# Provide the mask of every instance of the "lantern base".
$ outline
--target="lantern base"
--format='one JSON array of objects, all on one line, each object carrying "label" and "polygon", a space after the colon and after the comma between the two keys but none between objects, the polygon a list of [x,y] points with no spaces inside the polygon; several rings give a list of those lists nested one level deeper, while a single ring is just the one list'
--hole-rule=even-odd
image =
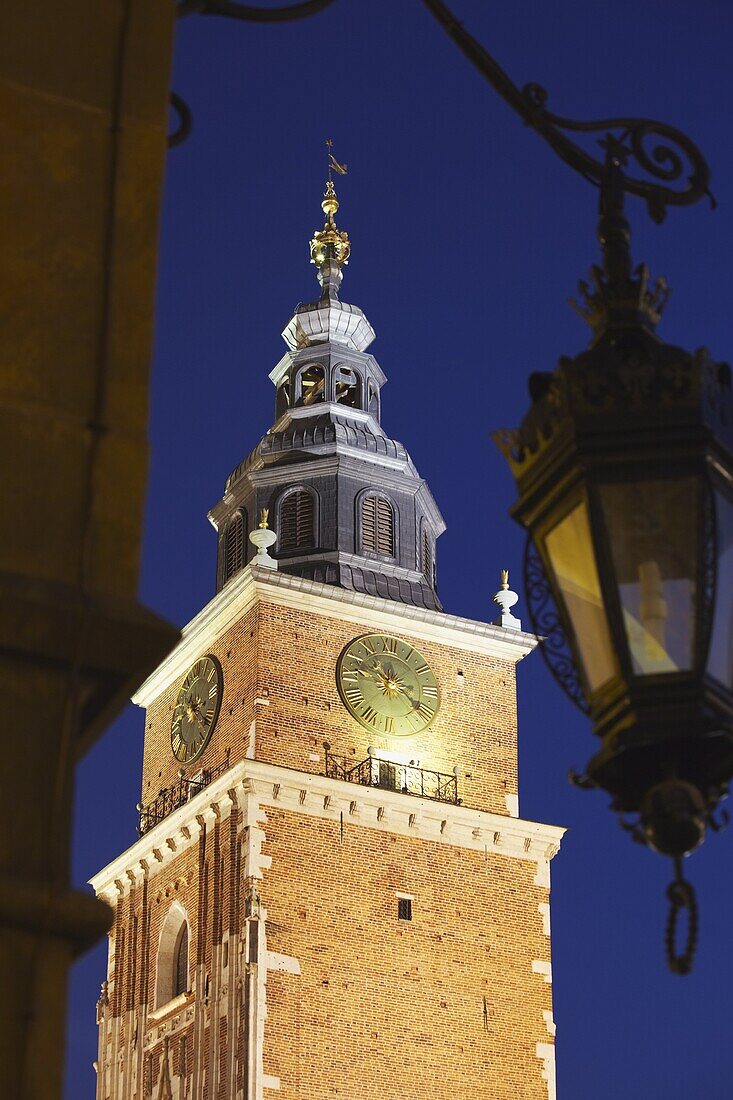
[{"label": "lantern base", "polygon": [[675,857],[689,854],[701,845],[705,837],[708,811],[705,801],[697,787],[677,779],[670,779],[659,784],[648,792],[641,803],[640,822],[646,844],[660,854]]},{"label": "lantern base", "polygon": [[605,789],[612,797],[612,806],[617,812],[632,813],[640,812],[648,792],[667,780],[676,779],[690,784],[700,792],[710,812],[727,793],[728,784],[733,776],[733,731],[716,729],[702,736],[676,739],[652,740],[632,746],[628,744],[605,747],[589,761],[585,773],[593,787]]}]

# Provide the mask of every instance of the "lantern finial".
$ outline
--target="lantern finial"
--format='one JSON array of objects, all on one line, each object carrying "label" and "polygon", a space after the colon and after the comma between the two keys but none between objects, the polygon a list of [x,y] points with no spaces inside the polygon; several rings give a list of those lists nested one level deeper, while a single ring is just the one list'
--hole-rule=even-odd
[{"label": "lantern finial", "polygon": [[269,509],[263,507],[260,512],[260,521],[257,529],[250,533],[249,539],[258,551],[252,561],[252,565],[270,569],[277,569],[277,561],[269,556],[268,550],[275,544],[277,537],[276,533],[268,527],[268,521]]},{"label": "lantern finial", "polygon": [[517,630],[521,630],[521,620],[511,614],[510,609],[517,603],[519,598],[517,594],[509,589],[509,571],[505,569],[501,571],[501,589],[494,595],[493,600],[501,609],[501,614],[500,618],[494,625]]}]

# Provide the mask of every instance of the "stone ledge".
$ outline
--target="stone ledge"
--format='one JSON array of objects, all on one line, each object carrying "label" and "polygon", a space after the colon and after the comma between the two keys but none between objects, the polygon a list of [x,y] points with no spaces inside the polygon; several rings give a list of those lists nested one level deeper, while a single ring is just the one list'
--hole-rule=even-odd
[{"label": "stone ledge", "polygon": [[549,884],[548,863],[559,850],[565,829],[453,804],[438,802],[402,793],[364,786],[247,758],[239,762],[153,828],[89,881],[95,892],[111,901],[127,891],[153,867],[156,872],[197,841],[201,819],[213,818],[213,805],[231,804],[228,794],[232,791],[240,808],[251,816],[253,797],[261,814],[271,807],[341,823],[341,817],[360,826],[398,835],[536,862],[541,885]]},{"label": "stone ledge", "polygon": [[404,631],[416,638],[462,649],[482,655],[518,662],[535,648],[537,641],[534,635],[406,604],[250,565],[246,567],[221,590],[183,630],[181,640],[131,698],[134,703],[145,708],[188,668],[192,661],[205,652],[258,601],[268,602],[326,617],[336,616],[359,627],[366,626],[385,631]]}]

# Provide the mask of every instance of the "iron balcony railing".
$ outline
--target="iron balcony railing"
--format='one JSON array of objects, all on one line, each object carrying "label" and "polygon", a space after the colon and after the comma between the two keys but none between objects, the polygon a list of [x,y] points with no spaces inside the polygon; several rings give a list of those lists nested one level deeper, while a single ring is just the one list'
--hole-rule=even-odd
[{"label": "iron balcony railing", "polygon": [[229,751],[227,751],[225,759],[212,769],[204,769],[193,778],[188,778],[180,770],[178,783],[161,790],[155,799],[148,804],[138,803],[136,808],[139,815],[137,831],[141,837],[171,813],[186,803],[226,771],[229,766]]},{"label": "iron balcony railing", "polygon": [[421,768],[413,765],[406,765],[372,756],[354,765],[344,757],[326,753],[326,776],[373,787],[459,805],[457,776]]}]

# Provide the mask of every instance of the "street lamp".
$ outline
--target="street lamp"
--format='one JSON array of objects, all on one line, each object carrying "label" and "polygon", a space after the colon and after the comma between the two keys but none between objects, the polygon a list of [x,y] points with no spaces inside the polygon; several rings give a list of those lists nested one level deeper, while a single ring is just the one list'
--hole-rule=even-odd
[{"label": "street lamp", "polygon": [[[708,195],[708,167],[693,142],[667,124],[629,118],[580,124],[548,113],[546,92],[533,84],[520,91],[439,0],[424,1],[486,78],[567,163],[599,187],[601,264],[592,269],[590,284],[581,281],[579,310],[593,329],[590,347],[574,358],[561,358],[555,372],[534,374],[529,381],[531,406],[519,428],[493,434],[516,480],[518,498],[511,513],[527,531],[526,593],[534,630],[546,639],[541,650],[562,689],[589,715],[601,745],[575,783],[604,790],[634,838],[675,860],[676,880],[669,889],[668,960],[675,973],[689,972],[695,945],[697,917],[693,889],[682,879],[681,858],[701,844],[733,774],[733,395],[730,366],[661,342],[654,330],[669,293],[663,278],[651,284],[647,267],[632,265],[624,199],[627,192],[644,198],[653,220],[662,221],[668,204],[686,204]],[[601,132],[604,157],[593,158],[562,131]],[[684,907],[689,918],[686,948],[678,954],[674,943],[677,918]],[[626,174],[631,161],[652,180]]]}]

